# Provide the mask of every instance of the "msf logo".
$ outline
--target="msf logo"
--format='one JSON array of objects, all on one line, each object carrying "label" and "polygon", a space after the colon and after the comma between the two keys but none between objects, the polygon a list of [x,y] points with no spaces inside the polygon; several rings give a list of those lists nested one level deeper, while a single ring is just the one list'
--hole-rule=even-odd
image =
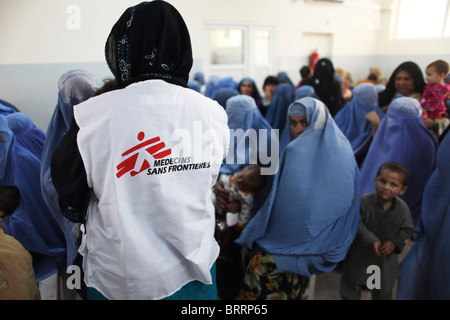
[{"label": "msf logo", "polygon": [[129,172],[132,178],[133,177],[151,167],[147,159],[142,159],[140,167],[138,163],[138,159],[147,156],[147,153],[151,155],[154,159],[161,159],[166,157],[171,154],[171,149],[165,149],[166,146],[164,142],[160,141],[160,137],[156,137],[143,141],[145,138],[144,132],[139,132],[137,139],[142,142],[131,148],[123,153],[121,157],[126,158],[115,168],[119,171],[116,174],[117,178],[121,177],[125,174]]}]

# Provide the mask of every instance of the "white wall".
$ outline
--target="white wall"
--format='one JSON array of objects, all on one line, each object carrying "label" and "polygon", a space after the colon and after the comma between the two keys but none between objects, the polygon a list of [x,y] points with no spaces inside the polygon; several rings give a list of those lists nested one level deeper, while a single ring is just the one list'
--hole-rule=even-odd
[{"label": "white wall", "polygon": [[[298,68],[307,63],[307,57],[314,48],[304,45],[307,41],[305,33],[329,34],[331,38],[331,57],[335,67],[346,67],[356,80],[366,76],[371,65],[379,65],[387,77],[399,63],[408,60],[416,61],[423,69],[430,59],[439,58],[450,59],[450,42],[448,38],[400,41],[392,37],[392,20],[395,16],[395,5],[398,0],[346,0],[344,4],[290,0],[167,0],[181,12],[190,30],[194,55],[194,66],[192,72],[202,70],[207,57],[204,56],[204,27],[206,23],[248,23],[273,25],[276,29],[276,70],[288,72],[294,82],[299,80]],[[0,29],[2,33],[2,44],[0,52],[0,98],[9,101],[31,116],[38,126],[45,130],[56,103],[57,93],[56,83],[60,75],[72,68],[86,68],[97,74],[99,85],[103,78],[111,76],[104,60],[104,43],[113,25],[125,9],[140,2],[128,0],[0,0]],[[369,8],[383,8],[378,16]],[[74,8],[79,10],[79,17],[76,11],[67,11]],[[72,29],[73,25],[81,27]]]}]

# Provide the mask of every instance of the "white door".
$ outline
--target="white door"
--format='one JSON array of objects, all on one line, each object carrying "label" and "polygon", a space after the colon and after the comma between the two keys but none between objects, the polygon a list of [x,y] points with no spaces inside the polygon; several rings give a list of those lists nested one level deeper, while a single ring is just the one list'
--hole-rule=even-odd
[{"label": "white door", "polygon": [[301,50],[301,54],[309,57],[309,56],[313,51],[317,51],[320,58],[327,58],[331,59],[332,53],[332,44],[333,38],[332,34],[326,33],[310,33],[306,32],[302,34]]}]

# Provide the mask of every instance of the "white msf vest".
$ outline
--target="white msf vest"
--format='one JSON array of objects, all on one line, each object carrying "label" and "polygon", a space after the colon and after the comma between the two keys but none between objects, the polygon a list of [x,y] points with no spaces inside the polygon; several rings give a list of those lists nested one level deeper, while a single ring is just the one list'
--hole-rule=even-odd
[{"label": "white msf vest", "polygon": [[210,270],[219,253],[219,247],[214,238],[215,218],[212,196],[212,188],[217,178],[220,166],[229,148],[229,132],[226,113],[219,104],[194,91],[159,80],[149,80],[130,85],[124,89],[110,92],[90,99],[74,107],[74,115],[79,128],[77,143],[86,170],[88,183],[93,190],[93,195],[89,206],[85,237],[82,244],[84,257],[83,264],[87,285],[96,289],[109,299],[161,299],[171,295],[189,282],[197,280],[207,284],[212,284]]}]

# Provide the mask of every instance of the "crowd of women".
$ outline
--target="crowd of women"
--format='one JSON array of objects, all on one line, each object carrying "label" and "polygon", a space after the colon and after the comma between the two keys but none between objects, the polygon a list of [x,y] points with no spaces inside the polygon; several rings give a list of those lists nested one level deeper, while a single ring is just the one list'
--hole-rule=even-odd
[{"label": "crowd of women", "polygon": [[[423,287],[428,278],[427,272],[422,270],[424,263],[429,268],[439,268],[436,264],[429,266],[423,251],[416,251],[423,241],[437,246],[431,250],[440,256],[446,256],[445,245],[433,239],[438,234],[430,234],[423,225],[422,215],[429,216],[427,222],[437,228],[445,225],[445,210],[448,210],[448,194],[438,202],[447,203],[438,215],[431,209],[436,199],[424,198],[427,184],[433,174],[445,169],[438,167],[438,149],[442,159],[446,151],[440,145],[448,131],[448,113],[443,113],[441,128],[429,124],[423,117],[422,98],[426,83],[422,72],[415,62],[404,62],[394,70],[388,81],[377,81],[381,76],[372,71],[368,78],[350,86],[350,94],[346,93],[347,86],[342,85],[342,77],[328,58],[318,60],[313,74],[295,86],[285,73],[267,77],[263,86],[264,96],[260,95],[254,81],[249,77],[236,82],[227,77],[224,81],[212,76],[208,82],[200,81],[197,90],[206,84],[205,94],[218,101],[226,108],[230,128],[252,129],[271,128],[280,131],[280,167],[278,173],[245,189],[246,179],[250,179],[245,165],[235,166],[223,165],[220,179],[216,186],[218,225],[216,234],[222,249],[217,263],[219,294],[223,299],[267,299],[308,298],[308,279],[311,275],[331,271],[342,260],[355,233],[355,220],[358,215],[358,197],[375,190],[374,179],[380,166],[387,161],[399,162],[407,167],[411,173],[407,192],[400,197],[408,206],[416,229],[413,238],[417,243],[404,263],[399,298],[449,297],[447,292],[433,293],[428,289],[418,293],[407,292],[402,288],[416,281]],[[301,134],[296,134],[292,123],[293,111],[298,103],[315,111],[300,113],[308,119]],[[234,224],[233,214],[240,217],[250,204],[252,213],[248,225]],[[243,189],[240,204],[236,205],[236,195],[229,196],[238,181]],[[314,112],[320,115],[323,104],[326,110],[321,117],[313,117]],[[443,95],[440,102],[448,104],[447,97]],[[348,85],[349,73],[340,73],[346,78]],[[411,276],[404,270],[415,270]],[[395,107],[388,108],[395,99]],[[242,96],[254,97],[250,101]],[[439,282],[434,281],[431,286],[437,286]],[[237,112],[236,103],[241,107]]]},{"label": "crowd of women", "polygon": [[[313,72],[296,86],[284,72],[265,78],[262,96],[254,80],[247,77],[236,82],[232,77],[220,78],[211,75],[207,82],[201,72],[195,74],[191,80],[176,78],[181,74],[186,78],[193,61],[185,62],[188,67],[176,69],[176,77],[155,77],[173,85],[188,86],[199,93],[183,95],[209,105],[199,95],[217,101],[228,115],[228,128],[269,132],[277,128],[279,135],[279,163],[277,172],[272,175],[261,175],[261,162],[252,163],[250,155],[269,150],[273,137],[266,139],[258,138],[258,143],[245,149],[244,161],[238,163],[224,162],[220,169],[212,198],[215,205],[215,236],[220,246],[212,281],[217,287],[217,297],[224,299],[308,299],[310,276],[332,271],[344,260],[358,228],[360,196],[374,190],[374,180],[379,166],[389,160],[405,164],[411,174],[408,190],[402,197],[410,209],[415,226],[415,243],[400,267],[400,279],[397,299],[450,299],[450,287],[448,282],[449,240],[445,235],[450,227],[450,181],[448,166],[450,154],[447,113],[443,114],[437,131],[423,119],[420,101],[425,87],[423,73],[414,62],[399,64],[385,84],[379,85],[373,75],[356,85],[349,85],[348,77],[336,72],[331,60],[322,57],[315,65]],[[37,128],[26,114],[4,101],[0,101],[0,186],[17,185],[23,200],[13,214],[3,220],[2,226],[6,234],[13,235],[32,255],[37,282],[72,265],[81,265],[79,251],[84,215],[81,219],[74,219],[80,213],[70,206],[63,207],[54,183],[58,178],[52,175],[52,156],[68,130],[75,142],[77,133],[74,129],[74,106],[95,96],[101,96],[116,90],[137,90],[136,82],[152,79],[153,63],[144,63],[146,77],[135,80],[129,88],[126,76],[115,62],[109,64],[116,78],[98,89],[95,77],[87,70],[70,70],[58,80],[59,92],[55,110],[46,133]],[[132,38],[133,26],[140,22],[139,10],[145,10],[148,4],[134,7],[126,12],[108,41]],[[86,191],[68,190],[78,183],[87,184],[85,174],[74,173],[74,184],[60,180],[65,192],[74,194],[79,202],[87,197]],[[142,298],[131,295],[108,295],[110,291],[98,283],[97,289],[108,298]],[[161,288],[153,297],[169,296],[172,291]],[[83,167],[81,158],[74,148],[73,160]],[[83,287],[78,291],[82,298],[92,298]],[[185,57],[186,44],[179,44],[184,49],[174,54]],[[178,16],[171,8],[164,8],[164,14]],[[175,46],[167,39],[157,40],[167,46]],[[203,270],[194,279],[208,279]],[[161,286],[171,281],[159,279],[157,284]],[[397,107],[389,108],[394,99]],[[167,254],[175,248],[168,245]],[[105,99],[95,99],[93,103],[99,103]],[[164,5],[158,1],[150,6]],[[86,127],[76,128],[86,133]],[[164,252],[157,257],[163,261]]]}]

